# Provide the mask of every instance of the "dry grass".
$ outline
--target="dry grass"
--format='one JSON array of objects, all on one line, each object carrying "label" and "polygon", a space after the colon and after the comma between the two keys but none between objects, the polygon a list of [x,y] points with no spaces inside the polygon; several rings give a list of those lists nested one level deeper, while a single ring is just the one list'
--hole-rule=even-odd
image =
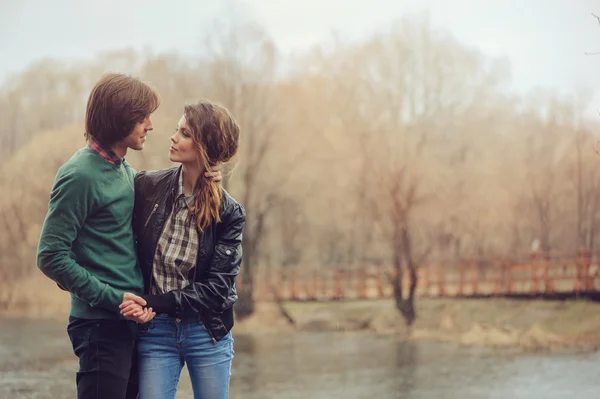
[{"label": "dry grass", "polygon": [[[430,339],[455,342],[470,345],[480,345],[504,347],[514,347],[528,350],[535,349],[561,349],[565,348],[589,350],[600,348],[600,304],[585,300],[557,301],[495,299],[438,299],[422,298],[417,303],[417,320],[411,331],[412,337],[416,339]],[[374,300],[370,301],[357,301],[318,303],[287,303],[286,307],[298,323],[300,329],[315,329],[348,330],[360,329],[384,333],[402,334],[406,329],[391,300]]]},{"label": "dry grass", "polygon": [[[421,298],[417,303],[418,318],[412,329],[412,337],[418,339],[432,339],[478,345],[526,347],[540,349],[569,347],[589,350],[600,347],[600,304],[584,300],[555,301],[494,299],[439,299]],[[355,331],[362,330],[374,333],[389,333],[401,336],[407,331],[392,300],[364,300],[360,301],[321,302],[286,302],[285,307],[295,320],[297,329],[309,331]],[[0,311],[4,316],[64,319],[69,313],[69,295],[57,287],[54,283],[38,272],[27,279],[10,285],[0,285]],[[238,322],[235,332],[262,333],[284,333],[294,329],[285,322],[274,303],[257,303],[257,311],[251,318]]]},{"label": "dry grass", "polygon": [[5,315],[19,317],[44,318],[64,318],[68,315],[70,303],[69,294],[59,289],[57,285],[40,272],[36,272],[24,279],[10,284],[0,284],[0,311]]}]

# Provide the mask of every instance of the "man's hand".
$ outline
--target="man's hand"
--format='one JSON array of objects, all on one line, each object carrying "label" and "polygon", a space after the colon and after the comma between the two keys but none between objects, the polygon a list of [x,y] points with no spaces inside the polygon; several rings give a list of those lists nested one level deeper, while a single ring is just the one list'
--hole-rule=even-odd
[{"label": "man's hand", "polygon": [[126,301],[125,301],[120,305],[119,306],[121,315],[125,317],[138,317],[142,315],[143,313],[144,308],[138,303],[134,301],[130,300]]},{"label": "man's hand", "polygon": [[129,319],[141,324],[145,323],[151,320],[156,314],[156,313],[152,311],[152,308],[143,308],[147,303],[144,299],[134,294],[130,293],[125,293],[123,297],[123,301],[119,307],[121,315]]},{"label": "man's hand", "polygon": [[124,303],[128,301],[132,301],[137,303],[141,306],[146,306],[147,302],[141,297],[132,293],[128,292],[124,293],[122,302]]},{"label": "man's hand", "polygon": [[205,172],[204,175],[206,178],[215,182],[219,182],[222,181],[222,174],[220,170],[220,165],[215,165],[217,166],[212,166],[209,171]]}]

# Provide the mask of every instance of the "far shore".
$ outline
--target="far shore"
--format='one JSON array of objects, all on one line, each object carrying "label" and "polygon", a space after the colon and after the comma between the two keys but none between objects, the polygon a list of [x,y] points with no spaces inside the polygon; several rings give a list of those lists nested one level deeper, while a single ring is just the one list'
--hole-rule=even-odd
[{"label": "far shore", "polygon": [[[600,303],[584,300],[563,300],[471,299],[447,299],[421,298],[416,301],[417,321],[409,330],[391,300],[375,300],[320,302],[285,302],[283,306],[296,323],[291,325],[273,302],[259,302],[253,315],[246,319],[237,321],[234,330],[234,334],[256,334],[330,331],[337,332],[359,332],[382,335],[391,335],[401,339],[441,341],[470,346],[482,346],[523,351],[539,350],[544,351],[593,351],[600,348]],[[0,287],[1,317],[68,320],[69,296],[46,279],[33,277],[26,285],[5,287]]]}]

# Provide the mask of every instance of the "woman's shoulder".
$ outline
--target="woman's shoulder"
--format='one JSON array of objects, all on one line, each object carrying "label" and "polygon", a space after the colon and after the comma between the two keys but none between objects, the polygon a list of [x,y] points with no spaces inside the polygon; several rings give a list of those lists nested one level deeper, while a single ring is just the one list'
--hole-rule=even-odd
[{"label": "woman's shoulder", "polygon": [[224,219],[241,218],[245,219],[246,212],[244,207],[236,200],[222,187],[222,192],[223,194],[221,204],[221,216],[222,220]]},{"label": "woman's shoulder", "polygon": [[153,170],[141,170],[136,173],[135,178],[135,183],[137,187],[137,185],[150,186],[154,186],[163,182],[169,181],[169,178],[176,174],[179,168],[177,167],[172,167],[172,168]]}]

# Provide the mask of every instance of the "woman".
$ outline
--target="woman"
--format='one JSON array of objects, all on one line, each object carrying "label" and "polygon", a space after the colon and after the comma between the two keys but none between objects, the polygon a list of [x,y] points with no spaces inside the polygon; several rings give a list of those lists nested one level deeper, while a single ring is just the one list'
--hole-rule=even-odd
[{"label": "woman", "polygon": [[[239,272],[242,256],[241,241],[246,212],[216,181],[205,178],[204,173],[219,164],[230,161],[238,151],[239,128],[231,114],[224,108],[208,101],[201,101],[196,104],[186,106],[175,133],[171,138],[170,160],[182,164],[178,167],[155,171],[140,171],[135,178],[135,192],[134,227],[138,243],[138,258],[144,277],[146,307],[156,312],[154,319],[140,326],[140,336],[138,344],[139,376],[139,391],[141,399],[155,398],[159,399],[174,398],[183,364],[187,365],[196,399],[227,399],[233,350],[233,341],[230,331],[233,325],[233,305],[237,298],[234,281]],[[142,314],[141,306],[131,301],[121,304],[121,313],[126,317]]]}]

